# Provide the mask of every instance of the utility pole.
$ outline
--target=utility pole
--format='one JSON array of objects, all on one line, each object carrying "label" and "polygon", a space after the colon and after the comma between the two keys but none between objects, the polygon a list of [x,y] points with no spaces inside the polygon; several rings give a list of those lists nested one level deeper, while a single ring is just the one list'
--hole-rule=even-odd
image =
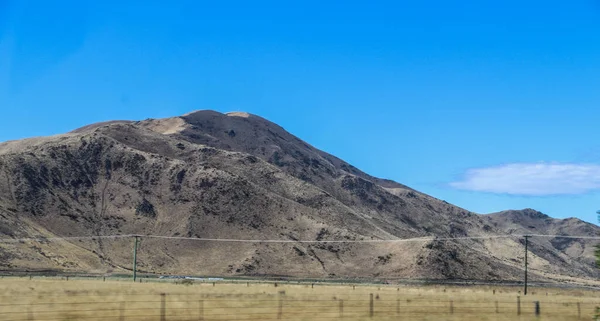
[{"label": "utility pole", "polygon": [[525,240],[525,266],[524,285],[524,295],[527,295],[528,279],[528,240],[530,236],[528,235],[526,235],[524,236]]},{"label": "utility pole", "polygon": [[137,236],[134,236],[135,239],[134,244],[134,248],[133,267],[133,279],[134,283],[135,283],[137,276],[137,252],[138,248],[139,236],[135,235]]}]

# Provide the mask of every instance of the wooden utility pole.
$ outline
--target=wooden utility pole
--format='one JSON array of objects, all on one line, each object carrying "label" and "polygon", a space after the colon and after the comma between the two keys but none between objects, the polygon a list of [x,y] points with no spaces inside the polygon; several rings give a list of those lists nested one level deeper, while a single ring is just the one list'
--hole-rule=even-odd
[{"label": "wooden utility pole", "polygon": [[134,247],[133,266],[133,281],[136,282],[137,274],[137,252],[138,248],[139,236],[135,235],[137,236],[134,236],[135,240],[134,243]]},{"label": "wooden utility pole", "polygon": [[527,295],[528,281],[528,240],[530,236],[528,235],[526,235],[524,236],[525,240],[525,257],[524,261],[525,265],[524,286],[524,295]]}]

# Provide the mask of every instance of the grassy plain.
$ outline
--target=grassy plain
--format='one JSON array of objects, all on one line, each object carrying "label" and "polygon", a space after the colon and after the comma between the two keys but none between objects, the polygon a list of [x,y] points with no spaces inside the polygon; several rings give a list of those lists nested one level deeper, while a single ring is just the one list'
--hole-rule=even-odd
[{"label": "grassy plain", "polygon": [[[180,284],[159,281],[136,283],[129,281],[77,279],[66,280],[45,278],[1,278],[0,283],[0,320],[14,321],[137,320],[161,321],[188,320],[345,320],[467,320],[592,320],[596,306],[600,306],[600,291],[548,288],[532,288],[527,296],[520,295],[520,288],[483,286],[471,287],[447,286],[417,286],[325,284],[259,283],[249,282],[227,283],[219,282]],[[539,301],[540,311],[539,318],[535,314],[535,301]],[[520,299],[520,315],[517,307]]]}]

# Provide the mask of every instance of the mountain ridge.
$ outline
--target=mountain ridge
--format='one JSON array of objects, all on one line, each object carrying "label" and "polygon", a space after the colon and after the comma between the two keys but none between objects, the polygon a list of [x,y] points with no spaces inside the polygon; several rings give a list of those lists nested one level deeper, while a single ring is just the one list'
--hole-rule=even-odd
[{"label": "mountain ridge", "polygon": [[[422,193],[402,184],[372,176],[334,156],[317,149],[264,118],[241,112],[223,114],[213,111],[197,111],[171,118],[107,122],[85,126],[62,135],[0,144],[0,237],[12,238],[39,234],[62,236],[129,234],[222,238],[305,240],[396,240],[427,236],[450,237],[491,236],[530,230],[549,224],[548,230],[598,235],[598,227],[534,217],[524,225],[510,220],[510,214],[479,215]],[[248,244],[235,247],[223,244],[186,244],[178,246],[165,240],[147,240],[144,244],[157,250],[140,254],[140,268],[159,273],[188,272],[217,275],[276,275],[332,277],[397,277],[447,279],[518,280],[522,274],[518,239],[467,240],[369,245],[349,244],[282,244],[278,245]],[[0,246],[0,255],[7,257],[4,268],[47,268],[79,270],[102,270],[126,267],[129,254],[118,241],[91,241],[86,243],[37,244],[26,249]],[[531,266],[534,279],[590,282],[599,275],[593,266],[593,245],[591,241],[571,240],[567,241],[535,240],[532,246]],[[197,259],[193,253],[208,257],[210,262]]]}]

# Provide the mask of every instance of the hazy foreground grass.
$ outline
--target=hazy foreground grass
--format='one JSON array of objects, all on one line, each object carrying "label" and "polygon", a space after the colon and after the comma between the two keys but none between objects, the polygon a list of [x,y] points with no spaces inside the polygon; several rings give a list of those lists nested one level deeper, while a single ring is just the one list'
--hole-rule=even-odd
[{"label": "hazy foreground grass", "polygon": [[[165,311],[163,320],[323,320],[331,319],[356,320],[582,320],[592,320],[596,306],[600,306],[600,293],[591,291],[552,289],[531,289],[531,295],[521,296],[521,316],[517,310],[518,288],[484,287],[461,287],[437,286],[419,287],[328,285],[292,284],[271,284],[241,283],[237,284],[211,283],[187,285],[167,283],[135,283],[123,281],[79,280],[57,280],[6,278],[0,280],[0,320],[28,321],[99,320],[161,320],[161,311]],[[535,300],[540,302],[541,314],[538,319],[534,314]],[[373,315],[371,318],[370,297],[373,293]],[[161,293],[165,293],[163,310]]]}]

